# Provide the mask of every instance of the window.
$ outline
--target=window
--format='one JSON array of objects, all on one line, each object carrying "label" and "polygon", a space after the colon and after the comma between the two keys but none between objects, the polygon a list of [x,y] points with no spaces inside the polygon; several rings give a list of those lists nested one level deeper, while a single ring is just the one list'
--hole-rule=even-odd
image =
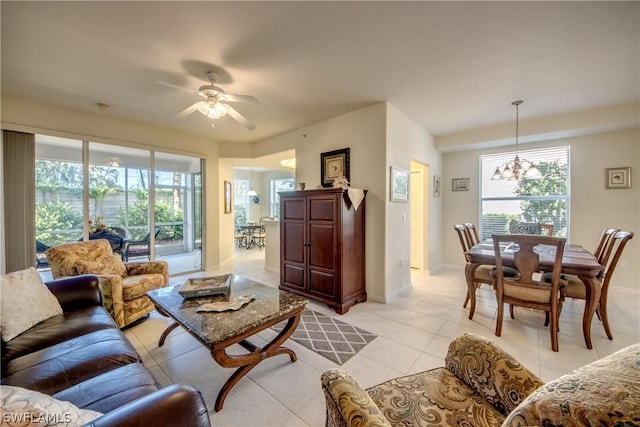
[{"label": "window", "polygon": [[233,199],[234,217],[234,222],[235,226],[244,225],[247,223],[249,210],[248,197],[247,193],[249,190],[250,180],[234,179]]},{"label": "window", "polygon": [[543,178],[539,180],[523,179],[518,181],[500,180],[491,180],[497,166],[501,165],[515,157],[515,152],[500,153],[480,156],[481,181],[481,213],[480,230],[482,239],[489,239],[492,233],[504,233],[508,231],[508,223],[512,220],[553,224],[553,235],[557,237],[567,237],[569,213],[569,180],[568,168],[569,146],[559,146],[518,152],[520,159],[526,159],[535,163],[543,174]]},{"label": "window", "polygon": [[277,180],[271,180],[271,196],[270,205],[271,203],[270,212],[271,216],[279,218],[280,216],[280,198],[278,192],[283,191],[292,191],[294,188],[294,179],[279,179]]}]

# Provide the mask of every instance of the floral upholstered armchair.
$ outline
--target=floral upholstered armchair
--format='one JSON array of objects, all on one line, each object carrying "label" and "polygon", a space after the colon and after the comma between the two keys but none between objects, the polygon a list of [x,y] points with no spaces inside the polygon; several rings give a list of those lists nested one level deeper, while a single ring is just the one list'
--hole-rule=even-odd
[{"label": "floral upholstered armchair", "polygon": [[129,263],[123,263],[119,256],[113,253],[110,243],[105,239],[94,240],[65,244],[49,248],[46,253],[53,277],[58,278],[83,274],[94,274],[100,277],[101,287],[103,295],[103,304],[120,328],[130,324],[143,317],[154,310],[154,306],[146,295],[148,291],[166,286],[168,282],[168,266],[166,262],[160,261]]},{"label": "floral upholstered armchair", "polygon": [[326,427],[377,426],[493,426],[516,427],[533,426],[638,425],[640,415],[640,344],[633,345],[546,384],[490,340],[473,334],[463,334],[451,343],[443,367],[391,380],[365,390],[347,373],[339,369],[332,369],[323,373],[321,380],[326,402],[327,416]]}]

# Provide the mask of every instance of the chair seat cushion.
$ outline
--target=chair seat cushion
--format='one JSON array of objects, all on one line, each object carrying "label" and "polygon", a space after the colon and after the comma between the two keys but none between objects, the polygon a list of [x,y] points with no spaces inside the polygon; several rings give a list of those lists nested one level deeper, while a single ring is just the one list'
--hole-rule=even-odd
[{"label": "chair seat cushion", "polygon": [[550,303],[551,285],[548,283],[548,289],[542,288],[530,288],[515,284],[511,284],[506,282],[504,284],[504,295],[512,298],[543,303]]},{"label": "chair seat cushion", "polygon": [[432,370],[391,380],[376,386],[367,389],[367,393],[383,413],[392,426],[500,426],[505,417],[495,409],[481,396],[445,368],[437,368]]},{"label": "chair seat cushion", "polygon": [[140,274],[142,275],[128,276],[123,278],[123,295],[124,301],[129,301],[145,295],[149,291],[163,287],[165,282],[163,274]]},{"label": "chair seat cushion", "polygon": [[158,390],[155,382],[148,370],[140,363],[133,363],[112,370],[74,385],[53,395],[57,399],[68,401],[81,408],[106,413],[138,398]]}]

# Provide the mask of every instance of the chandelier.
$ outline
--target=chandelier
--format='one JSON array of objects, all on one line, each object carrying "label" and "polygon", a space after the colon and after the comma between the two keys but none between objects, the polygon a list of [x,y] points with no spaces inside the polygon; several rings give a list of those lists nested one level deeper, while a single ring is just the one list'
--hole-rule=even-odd
[{"label": "chandelier", "polygon": [[511,103],[511,105],[515,105],[516,109],[516,154],[515,159],[497,167],[491,178],[493,180],[520,180],[521,178],[536,179],[542,179],[542,173],[534,163],[525,159],[520,159],[518,155],[519,150],[518,139],[518,117],[518,106],[524,102],[522,100],[518,100]]}]

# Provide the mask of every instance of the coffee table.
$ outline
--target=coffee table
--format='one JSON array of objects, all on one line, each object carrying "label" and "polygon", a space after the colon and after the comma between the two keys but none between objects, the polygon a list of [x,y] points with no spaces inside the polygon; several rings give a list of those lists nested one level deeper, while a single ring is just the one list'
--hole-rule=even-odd
[{"label": "coffee table", "polygon": [[[296,354],[290,349],[281,346],[294,332],[299,322],[301,313],[309,301],[303,297],[237,276],[232,277],[230,299],[242,295],[255,295],[255,300],[236,311],[197,313],[197,309],[201,304],[225,300],[224,296],[201,297],[185,300],[178,292],[180,285],[157,289],[147,293],[159,313],[170,318],[174,321],[160,336],[157,346],[162,346],[168,336],[176,327],[181,326],[211,352],[213,358],[221,367],[238,368],[225,383],[219,393],[214,406],[215,411],[221,411],[226,397],[236,383],[263,360],[281,354],[288,354],[293,363],[297,360]],[[285,328],[272,340],[262,348],[246,340],[255,334],[283,321],[287,321]],[[249,352],[245,354],[227,354],[226,349],[237,343]]]}]

